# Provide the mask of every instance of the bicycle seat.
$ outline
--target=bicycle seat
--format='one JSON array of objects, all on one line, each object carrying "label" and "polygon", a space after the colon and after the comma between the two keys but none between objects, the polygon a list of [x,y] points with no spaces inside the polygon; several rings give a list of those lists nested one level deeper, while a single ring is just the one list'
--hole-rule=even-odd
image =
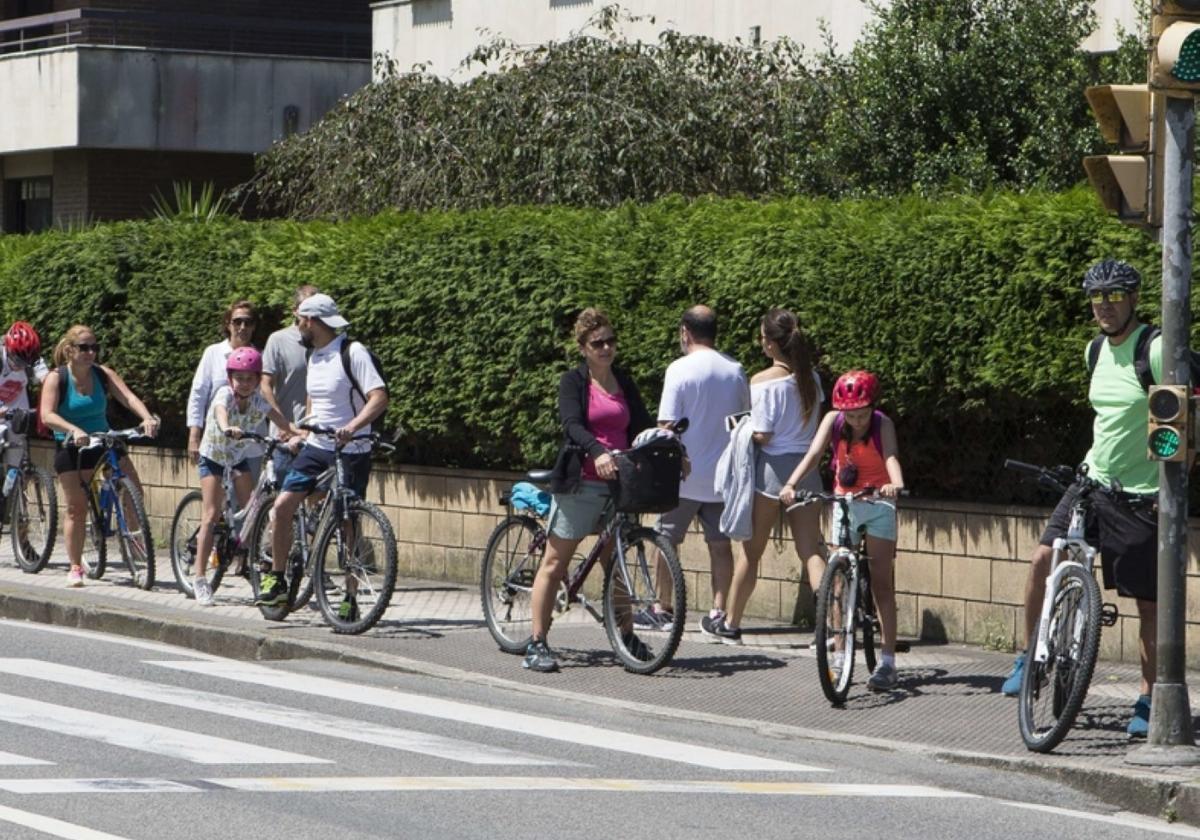
[{"label": "bicycle seat", "polygon": [[540,469],[536,470],[531,470],[526,473],[526,480],[532,483],[542,485],[550,483],[553,476],[553,470],[549,469]]}]

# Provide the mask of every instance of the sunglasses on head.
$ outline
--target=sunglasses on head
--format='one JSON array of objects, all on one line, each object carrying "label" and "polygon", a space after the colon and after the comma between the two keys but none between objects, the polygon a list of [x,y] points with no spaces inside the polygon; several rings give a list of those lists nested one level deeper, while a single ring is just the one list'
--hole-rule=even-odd
[{"label": "sunglasses on head", "polygon": [[599,350],[608,347],[615,347],[617,343],[617,339],[614,335],[607,338],[591,340],[587,342],[592,349]]},{"label": "sunglasses on head", "polygon": [[244,317],[236,317],[231,319],[231,325],[242,327],[247,326],[252,326],[256,323],[256,319]]},{"label": "sunglasses on head", "polygon": [[101,349],[101,343],[77,343],[73,346],[80,351],[83,352],[99,353]]},{"label": "sunglasses on head", "polygon": [[1118,289],[1110,290],[1097,290],[1089,293],[1088,297],[1091,304],[1098,305],[1105,302],[1119,303],[1125,300],[1129,294],[1126,291]]}]

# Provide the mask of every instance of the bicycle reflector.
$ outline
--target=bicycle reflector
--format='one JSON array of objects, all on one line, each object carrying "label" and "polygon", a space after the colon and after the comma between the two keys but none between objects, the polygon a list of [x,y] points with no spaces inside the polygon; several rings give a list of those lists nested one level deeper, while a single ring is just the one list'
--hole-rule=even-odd
[{"label": "bicycle reflector", "polygon": [[1159,385],[1151,387],[1149,395],[1148,449],[1151,460],[1168,461],[1186,461],[1188,452],[1189,401],[1186,386],[1176,385]]}]

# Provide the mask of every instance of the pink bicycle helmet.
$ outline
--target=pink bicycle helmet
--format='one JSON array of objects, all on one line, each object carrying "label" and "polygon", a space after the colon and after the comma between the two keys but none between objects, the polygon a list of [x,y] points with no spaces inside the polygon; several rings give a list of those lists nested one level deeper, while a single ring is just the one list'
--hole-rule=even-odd
[{"label": "pink bicycle helmet", "polygon": [[41,354],[41,343],[40,338],[35,329],[29,323],[22,321],[15,321],[4,337],[4,346],[9,354],[27,365],[35,364]]},{"label": "pink bicycle helmet", "polygon": [[840,410],[853,410],[866,407],[873,404],[877,399],[879,391],[879,384],[878,379],[873,373],[863,370],[853,370],[845,373],[839,377],[833,388],[832,401],[834,408]]},{"label": "pink bicycle helmet", "polygon": [[228,358],[226,367],[228,375],[237,372],[245,372],[262,373],[263,367],[261,354],[256,348],[246,346],[234,350]]}]

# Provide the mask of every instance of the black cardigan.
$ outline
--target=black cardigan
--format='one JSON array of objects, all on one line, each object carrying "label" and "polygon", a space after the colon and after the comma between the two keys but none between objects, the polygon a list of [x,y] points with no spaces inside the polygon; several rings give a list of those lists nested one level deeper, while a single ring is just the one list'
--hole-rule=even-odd
[{"label": "black cardigan", "polygon": [[[551,487],[553,493],[567,493],[577,490],[585,456],[590,456],[594,459],[607,451],[587,427],[590,377],[586,363],[581,363],[578,367],[563,374],[560,380],[558,397],[560,416],[564,429],[564,441],[555,464]],[[633,380],[621,369],[614,365],[613,373],[624,396],[630,412],[630,422],[627,432],[630,442],[639,433],[655,425]]]}]

